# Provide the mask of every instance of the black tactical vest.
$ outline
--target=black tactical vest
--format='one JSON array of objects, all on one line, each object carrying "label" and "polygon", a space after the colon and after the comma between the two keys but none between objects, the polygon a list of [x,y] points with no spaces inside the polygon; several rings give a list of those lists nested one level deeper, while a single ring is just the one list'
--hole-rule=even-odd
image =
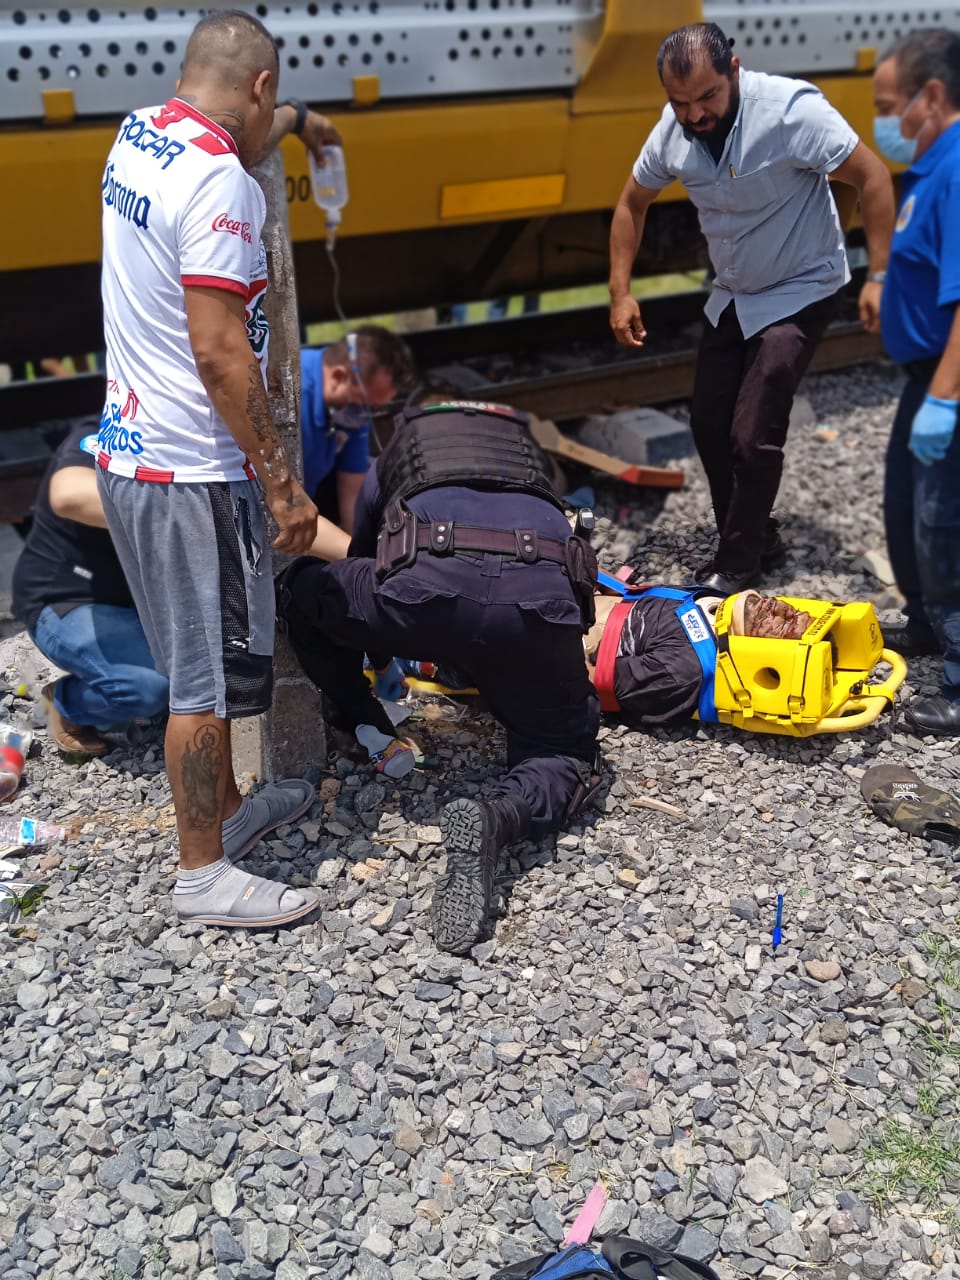
[{"label": "black tactical vest", "polygon": [[527,429],[527,415],[508,407],[494,404],[455,401],[432,406],[407,408],[397,416],[395,433],[377,461],[377,475],[384,508],[397,499],[406,499],[426,489],[446,485],[461,485],[488,490],[524,492],[545,499],[562,511],[563,507],[552,486],[549,462]]}]

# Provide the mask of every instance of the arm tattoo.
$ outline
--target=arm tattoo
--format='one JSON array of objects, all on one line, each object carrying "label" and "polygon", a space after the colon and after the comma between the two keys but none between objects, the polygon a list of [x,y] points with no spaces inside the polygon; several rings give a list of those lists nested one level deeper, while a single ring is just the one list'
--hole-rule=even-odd
[{"label": "arm tattoo", "polygon": [[194,737],[194,747],[187,743],[181,762],[183,787],[187,809],[187,821],[191,827],[201,829],[218,825],[220,784],[224,766],[224,757],[221,731],[207,724],[198,729]]},{"label": "arm tattoo", "polygon": [[260,370],[256,363],[252,362],[249,367],[249,381],[246,408],[252,431],[260,447],[259,458],[252,459],[262,479],[264,470],[276,483],[285,483],[290,474],[288,458],[273,421]]},{"label": "arm tattoo", "polygon": [[249,385],[246,409],[254,434],[261,445],[268,441],[277,444],[277,437],[259,367],[253,361],[249,367]]}]

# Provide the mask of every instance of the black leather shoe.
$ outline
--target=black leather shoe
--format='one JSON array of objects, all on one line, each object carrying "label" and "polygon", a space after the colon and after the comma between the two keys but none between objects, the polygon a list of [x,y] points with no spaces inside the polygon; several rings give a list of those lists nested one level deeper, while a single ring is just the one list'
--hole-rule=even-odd
[{"label": "black leather shoe", "polygon": [[732,595],[747,589],[756,587],[760,579],[760,571],[754,571],[741,575],[729,575],[715,571],[699,579],[699,585],[716,592],[718,594],[726,596]]},{"label": "black leather shoe", "polygon": [[905,709],[903,715],[904,720],[910,728],[922,733],[941,735],[960,735],[960,701],[952,701],[941,694],[929,697],[912,699]]},{"label": "black leather shoe", "polygon": [[941,650],[932,631],[909,624],[882,629],[884,647],[893,651],[908,659],[923,656],[940,654]]}]

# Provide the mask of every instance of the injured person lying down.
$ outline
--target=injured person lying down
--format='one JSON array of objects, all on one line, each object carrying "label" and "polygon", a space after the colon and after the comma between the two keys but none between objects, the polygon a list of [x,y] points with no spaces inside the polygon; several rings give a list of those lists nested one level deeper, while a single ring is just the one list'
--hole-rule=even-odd
[{"label": "injured person lying down", "polygon": [[[624,594],[609,594],[601,588],[596,595],[596,622],[583,640],[589,674],[597,689],[603,710],[618,713],[633,723],[653,727],[690,719],[699,710],[703,716],[703,693],[711,691],[717,644],[715,614],[725,599],[696,588],[653,587]],[[729,634],[798,641],[811,624],[811,616],[783,599],[746,590],[731,599]]]},{"label": "injured person lying down", "polygon": [[[583,640],[586,664],[604,712],[619,715],[636,727],[657,728],[697,718],[750,731],[804,737],[814,734],[849,732],[873,723],[893,702],[908,670],[902,656],[886,648],[873,604],[864,601],[845,603],[760,594],[752,590],[721,598],[705,587],[632,586],[637,574],[624,570],[617,577],[601,572],[595,595],[595,622]],[[446,669],[430,674],[430,664],[409,664],[404,674],[416,690],[471,693],[469,674]]]}]

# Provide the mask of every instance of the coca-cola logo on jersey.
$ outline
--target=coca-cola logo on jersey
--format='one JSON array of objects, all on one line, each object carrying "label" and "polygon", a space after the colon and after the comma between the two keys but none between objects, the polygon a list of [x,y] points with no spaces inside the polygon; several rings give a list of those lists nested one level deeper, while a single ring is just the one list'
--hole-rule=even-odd
[{"label": "coca-cola logo on jersey", "polygon": [[226,232],[233,235],[239,236],[248,244],[252,244],[251,223],[232,219],[224,212],[214,219],[211,225],[214,232]]}]

